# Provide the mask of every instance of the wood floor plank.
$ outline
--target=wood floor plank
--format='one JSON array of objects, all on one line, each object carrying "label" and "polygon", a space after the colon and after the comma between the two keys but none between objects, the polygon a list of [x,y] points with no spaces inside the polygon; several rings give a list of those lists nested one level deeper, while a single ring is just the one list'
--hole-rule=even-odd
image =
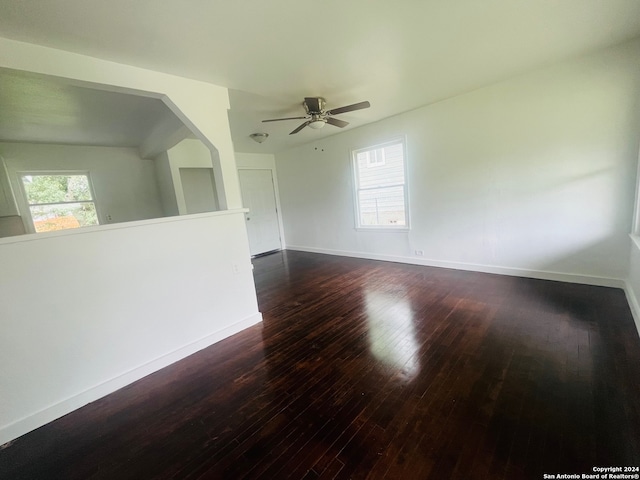
[{"label": "wood floor plank", "polygon": [[298,252],[284,251],[252,260],[262,322],[28,434],[0,449],[0,478],[21,479],[366,479],[540,479],[544,473],[587,473],[596,465],[640,465],[640,342],[623,290]]}]

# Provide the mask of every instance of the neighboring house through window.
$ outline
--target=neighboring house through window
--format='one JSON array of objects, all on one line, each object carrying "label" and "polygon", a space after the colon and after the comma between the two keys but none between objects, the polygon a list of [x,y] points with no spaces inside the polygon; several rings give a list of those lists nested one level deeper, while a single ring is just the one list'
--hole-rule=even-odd
[{"label": "neighboring house through window", "polygon": [[57,172],[53,173],[23,172],[20,176],[34,232],[44,232],[75,228],[99,224],[95,201],[88,174],[77,172]]},{"label": "neighboring house through window", "polygon": [[408,229],[409,225],[408,204],[406,177],[405,145],[403,140],[397,140],[383,144],[352,151],[352,156],[354,176],[357,228]]}]

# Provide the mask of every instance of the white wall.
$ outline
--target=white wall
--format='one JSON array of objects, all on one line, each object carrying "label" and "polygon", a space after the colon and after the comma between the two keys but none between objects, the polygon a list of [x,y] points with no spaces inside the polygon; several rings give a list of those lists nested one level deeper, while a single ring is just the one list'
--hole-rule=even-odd
[{"label": "white wall", "polygon": [[181,183],[187,211],[188,214],[209,212],[218,210],[217,198],[214,185],[213,168],[190,168],[180,168],[180,172]]},{"label": "white wall", "polygon": [[0,238],[10,236],[21,235],[26,233],[24,225],[20,216],[7,216],[3,217],[0,217]]},{"label": "white wall", "polygon": [[157,181],[160,194],[163,211],[165,216],[176,216],[180,214],[178,207],[173,175],[171,166],[167,152],[163,152],[157,156],[154,160],[156,168]]},{"label": "white wall", "polygon": [[8,174],[4,160],[0,153],[0,218],[10,216],[15,216],[19,215],[12,186],[10,185]]},{"label": "white wall", "polygon": [[[93,187],[101,223],[114,223],[155,218],[164,216],[156,178],[155,163],[151,160],[142,160],[136,148],[127,148],[9,143],[8,143],[0,143],[0,154],[4,157],[10,181],[17,198],[18,204],[24,219],[27,208],[18,176],[20,172],[28,171],[89,170]],[[111,215],[112,220],[108,222],[106,216]]]},{"label": "white wall", "polygon": [[260,320],[257,304],[242,210],[238,210],[85,228],[82,233],[63,231],[0,239],[0,362],[0,444],[56,418]]},{"label": "white wall", "polygon": [[256,169],[269,169],[275,172],[276,170],[276,166],[275,155],[271,154],[245,153],[235,152],[236,164],[239,169],[243,168]]},{"label": "white wall", "polygon": [[[634,42],[531,73],[276,155],[287,247],[464,268],[554,278],[553,272],[570,275],[574,281],[594,282],[626,278],[640,126],[640,42]],[[408,233],[355,231],[350,149],[376,144],[400,136],[406,136],[412,230]],[[424,257],[415,256],[415,250],[424,250]]]},{"label": "white wall", "polygon": [[[170,149],[166,153],[166,157],[171,174],[173,194],[176,200],[176,205],[180,215],[191,213],[187,207],[187,201],[181,176],[181,170],[190,168],[203,169],[212,169],[213,179],[215,183],[212,187],[216,200],[213,209],[218,210],[225,199],[221,198],[219,192],[224,190],[224,186],[221,181],[220,176],[216,176],[211,153],[205,144],[201,141],[197,139],[185,139]],[[164,154],[158,157],[158,162],[164,162]],[[172,193],[166,193],[162,195],[170,197]]]}]

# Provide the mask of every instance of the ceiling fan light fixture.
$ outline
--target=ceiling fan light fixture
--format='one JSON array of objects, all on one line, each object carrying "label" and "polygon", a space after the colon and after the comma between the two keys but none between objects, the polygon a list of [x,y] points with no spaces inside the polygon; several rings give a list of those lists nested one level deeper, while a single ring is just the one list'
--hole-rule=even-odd
[{"label": "ceiling fan light fixture", "polygon": [[323,128],[326,122],[326,120],[318,118],[311,121],[308,125],[311,128],[315,129],[319,129]]},{"label": "ceiling fan light fixture", "polygon": [[258,143],[262,143],[268,138],[269,134],[265,133],[254,133],[250,135],[250,137],[251,139]]}]

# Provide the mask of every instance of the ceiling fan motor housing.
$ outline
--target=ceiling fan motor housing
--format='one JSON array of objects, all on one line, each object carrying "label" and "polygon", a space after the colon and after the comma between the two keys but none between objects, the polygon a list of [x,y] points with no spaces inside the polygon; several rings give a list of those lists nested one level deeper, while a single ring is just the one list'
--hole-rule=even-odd
[{"label": "ceiling fan motor housing", "polygon": [[310,115],[318,115],[324,113],[326,101],[323,97],[307,97],[303,103],[306,113]]}]

